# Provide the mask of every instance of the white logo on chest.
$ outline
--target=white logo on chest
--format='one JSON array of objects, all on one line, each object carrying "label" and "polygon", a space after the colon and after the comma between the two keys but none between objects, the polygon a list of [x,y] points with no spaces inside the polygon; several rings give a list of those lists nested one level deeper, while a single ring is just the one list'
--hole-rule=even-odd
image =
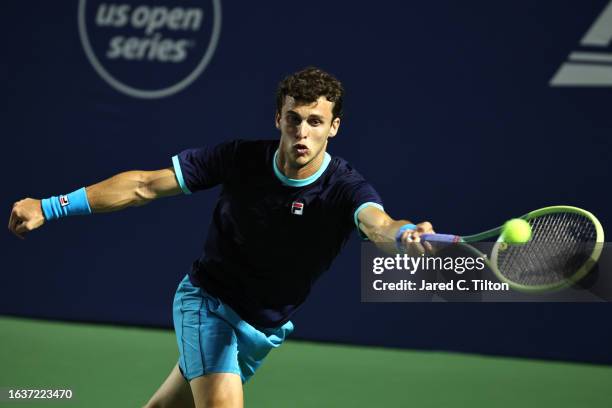
[{"label": "white logo on chest", "polygon": [[302,215],[303,213],[304,207],[304,203],[303,203],[299,201],[294,201],[292,204],[291,209],[291,213],[295,215]]}]

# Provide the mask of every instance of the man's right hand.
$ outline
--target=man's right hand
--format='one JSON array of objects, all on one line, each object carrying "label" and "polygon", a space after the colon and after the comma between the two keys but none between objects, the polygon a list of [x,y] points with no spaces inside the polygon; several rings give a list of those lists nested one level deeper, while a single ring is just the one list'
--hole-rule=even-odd
[{"label": "man's right hand", "polygon": [[25,234],[43,225],[45,220],[41,205],[41,200],[26,198],[14,203],[9,220],[8,229],[18,237],[25,240]]}]

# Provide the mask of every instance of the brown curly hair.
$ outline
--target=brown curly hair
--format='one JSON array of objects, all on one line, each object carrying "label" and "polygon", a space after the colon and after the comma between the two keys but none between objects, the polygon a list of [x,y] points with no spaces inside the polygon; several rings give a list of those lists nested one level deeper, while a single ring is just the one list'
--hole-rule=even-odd
[{"label": "brown curly hair", "polygon": [[288,76],[280,82],[276,94],[277,114],[281,113],[283,104],[286,96],[288,95],[294,98],[301,103],[313,103],[321,96],[325,96],[327,100],[334,103],[332,110],[333,119],[342,117],[343,111],[343,103],[344,89],[340,81],[330,74],[316,67],[308,67],[302,70]]}]

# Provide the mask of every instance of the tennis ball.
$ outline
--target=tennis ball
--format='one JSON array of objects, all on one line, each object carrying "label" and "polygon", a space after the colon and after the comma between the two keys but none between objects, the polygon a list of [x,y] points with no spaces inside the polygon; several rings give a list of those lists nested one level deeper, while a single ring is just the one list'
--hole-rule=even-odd
[{"label": "tennis ball", "polygon": [[502,237],[505,242],[512,244],[523,244],[527,242],[531,239],[532,231],[530,226],[528,222],[522,219],[511,219],[504,224],[502,232]]}]

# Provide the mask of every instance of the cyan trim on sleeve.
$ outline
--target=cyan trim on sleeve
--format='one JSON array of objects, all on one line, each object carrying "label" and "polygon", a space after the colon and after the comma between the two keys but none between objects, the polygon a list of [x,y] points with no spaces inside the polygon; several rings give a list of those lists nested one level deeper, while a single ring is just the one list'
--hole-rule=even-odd
[{"label": "cyan trim on sleeve", "polygon": [[355,210],[354,215],[354,221],[359,233],[363,236],[359,227],[359,225],[358,214],[364,209],[369,206],[373,206],[383,211],[385,211],[384,210],[383,206],[377,203],[373,202],[367,202],[362,204]]},{"label": "cyan trim on sleeve", "polygon": [[172,157],[172,161],[176,177],[182,191],[186,194],[191,194],[191,192],[187,187],[185,183],[180,165],[178,157],[178,155],[176,155]]}]

